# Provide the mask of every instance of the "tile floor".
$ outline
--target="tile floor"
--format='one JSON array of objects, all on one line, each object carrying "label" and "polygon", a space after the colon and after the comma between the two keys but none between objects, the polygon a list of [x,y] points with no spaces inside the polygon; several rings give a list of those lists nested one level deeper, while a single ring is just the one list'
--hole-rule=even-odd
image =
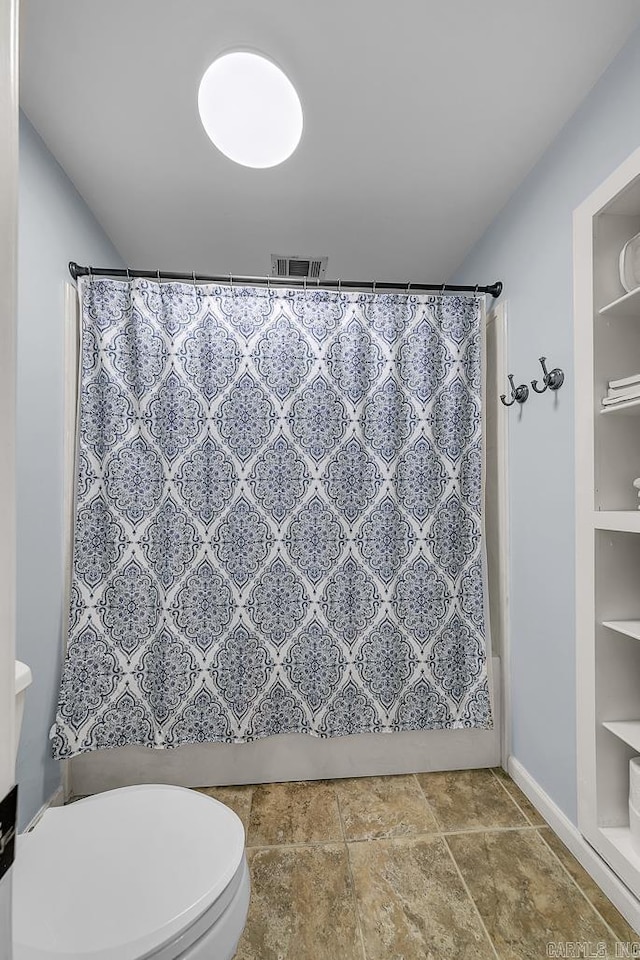
[{"label": "tile floor", "polygon": [[[252,883],[252,900],[247,924],[236,960],[493,960],[536,960],[550,956],[640,956],[616,950],[616,941],[636,943],[640,939],[541,818],[511,779],[500,770],[476,770],[360,779],[202,789],[237,811],[245,826]],[[593,953],[558,953],[577,940],[590,942]]]}]

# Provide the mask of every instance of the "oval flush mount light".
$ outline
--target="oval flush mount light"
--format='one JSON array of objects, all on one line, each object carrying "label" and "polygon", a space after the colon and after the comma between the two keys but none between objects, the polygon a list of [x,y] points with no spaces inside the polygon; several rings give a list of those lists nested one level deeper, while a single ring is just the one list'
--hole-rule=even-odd
[{"label": "oval flush mount light", "polygon": [[224,55],[214,61],[203,75],[198,92],[198,108],[205,131],[216,147],[228,158],[242,165],[255,168],[265,168],[279,165],[292,154],[300,141],[303,125],[302,107],[297,92],[286,75],[271,61],[257,54],[239,51]]}]

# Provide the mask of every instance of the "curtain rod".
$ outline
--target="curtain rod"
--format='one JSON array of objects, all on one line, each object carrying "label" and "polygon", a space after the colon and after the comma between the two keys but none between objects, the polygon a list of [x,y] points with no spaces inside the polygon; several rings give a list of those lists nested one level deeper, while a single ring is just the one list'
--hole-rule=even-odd
[{"label": "curtain rod", "polygon": [[407,293],[425,291],[444,292],[462,292],[488,294],[494,298],[499,298],[504,285],[499,281],[489,285],[462,285],[365,281],[319,280],[303,278],[261,277],[236,276],[231,274],[223,275],[207,275],[174,272],[100,268],[81,266],[71,260],[69,267],[70,276],[75,280],[82,276],[91,276],[132,279],[137,278],[189,282],[198,282],[265,286],[298,287],[316,289],[357,289],[370,288],[374,293],[380,290],[395,290]]}]

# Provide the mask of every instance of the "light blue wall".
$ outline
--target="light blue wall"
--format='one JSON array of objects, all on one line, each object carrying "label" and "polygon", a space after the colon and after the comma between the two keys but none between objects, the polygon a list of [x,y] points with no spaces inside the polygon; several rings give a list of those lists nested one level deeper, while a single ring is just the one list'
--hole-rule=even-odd
[{"label": "light blue wall", "polygon": [[[491,282],[499,278],[505,283],[503,298],[508,303],[509,367],[519,384],[540,376],[538,357],[544,355],[567,372],[566,384],[557,395],[532,396],[523,408],[521,418],[514,406],[510,415],[511,626],[513,725],[513,754],[574,823],[576,819],[576,735],[574,577],[574,525],[572,287],[572,212],[640,143],[640,34],[638,30],[455,274],[457,282]],[[495,142],[495,152],[501,151],[499,130]]]},{"label": "light blue wall", "polygon": [[59,764],[51,759],[48,733],[54,717],[61,663],[64,577],[62,502],[63,490],[63,342],[64,284],[68,278],[67,261],[120,266],[122,261],[85,204],[24,115],[20,117],[19,258],[17,417],[17,656],[32,667],[34,681],[28,692],[17,769],[20,799],[19,822],[23,827],[60,784]]}]

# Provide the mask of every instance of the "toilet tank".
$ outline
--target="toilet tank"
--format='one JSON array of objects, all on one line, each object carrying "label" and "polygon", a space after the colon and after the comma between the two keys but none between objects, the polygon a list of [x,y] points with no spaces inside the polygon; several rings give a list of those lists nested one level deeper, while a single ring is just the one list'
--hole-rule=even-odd
[{"label": "toilet tank", "polygon": [[17,754],[27,689],[32,681],[32,674],[30,668],[25,664],[16,660],[15,663],[15,754]]}]

